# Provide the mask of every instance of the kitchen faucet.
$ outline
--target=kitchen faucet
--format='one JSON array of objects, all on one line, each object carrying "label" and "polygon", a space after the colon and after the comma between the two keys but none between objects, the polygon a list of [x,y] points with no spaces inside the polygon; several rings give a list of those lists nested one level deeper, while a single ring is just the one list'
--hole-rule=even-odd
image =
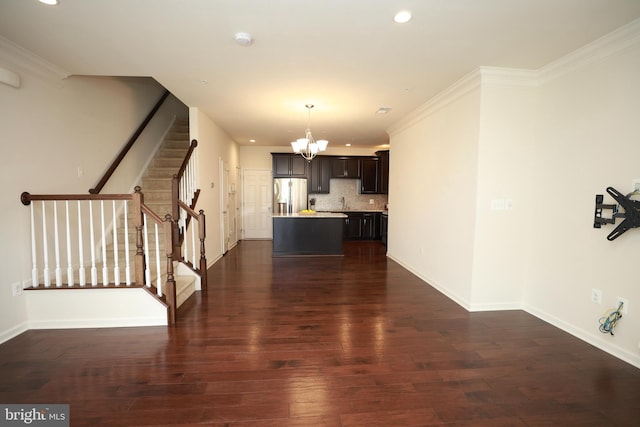
[{"label": "kitchen faucet", "polygon": [[341,202],[342,208],[340,209],[345,210],[349,209],[348,208],[348,204],[346,202],[344,197],[341,197]]}]

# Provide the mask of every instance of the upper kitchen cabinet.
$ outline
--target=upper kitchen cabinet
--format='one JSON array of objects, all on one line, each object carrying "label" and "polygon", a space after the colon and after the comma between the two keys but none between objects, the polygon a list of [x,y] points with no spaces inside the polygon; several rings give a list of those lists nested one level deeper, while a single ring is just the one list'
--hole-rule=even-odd
[{"label": "upper kitchen cabinet", "polygon": [[380,183],[381,179],[380,172],[380,159],[377,157],[373,157],[369,158],[365,158],[361,159],[361,194],[376,194],[380,193]]},{"label": "upper kitchen cabinet", "polygon": [[379,165],[380,181],[380,193],[384,194],[388,194],[389,180],[389,150],[385,150],[374,153],[379,157],[380,161]]},{"label": "upper kitchen cabinet", "polygon": [[273,178],[286,178],[290,177],[307,178],[308,161],[299,155],[293,154],[282,154],[272,153],[273,169]]},{"label": "upper kitchen cabinet", "polygon": [[328,194],[330,191],[331,165],[331,159],[327,157],[317,156],[309,164],[309,173],[308,186],[309,194]]},{"label": "upper kitchen cabinet", "polygon": [[356,179],[360,178],[360,159],[353,157],[333,157],[331,161],[331,178],[351,178]]},{"label": "upper kitchen cabinet", "polygon": [[361,158],[361,194],[388,194],[389,170],[389,151],[377,151],[375,157]]}]

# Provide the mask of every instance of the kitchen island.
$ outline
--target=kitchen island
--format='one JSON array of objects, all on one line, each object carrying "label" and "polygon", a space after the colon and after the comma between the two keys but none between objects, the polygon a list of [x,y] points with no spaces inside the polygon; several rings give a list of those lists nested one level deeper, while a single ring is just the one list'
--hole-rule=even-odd
[{"label": "kitchen island", "polygon": [[308,255],[342,255],[343,231],[345,214],[339,213],[323,213],[318,212],[311,214],[296,213],[292,214],[274,214],[273,219],[273,256]]}]

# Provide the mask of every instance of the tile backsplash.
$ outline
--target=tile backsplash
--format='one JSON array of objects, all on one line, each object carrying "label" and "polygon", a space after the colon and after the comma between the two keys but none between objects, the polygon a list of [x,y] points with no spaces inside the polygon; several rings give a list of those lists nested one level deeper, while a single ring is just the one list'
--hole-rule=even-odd
[{"label": "tile backsplash", "polygon": [[[387,194],[360,194],[359,189],[361,181],[357,179],[331,179],[330,184],[330,194],[310,194],[308,199],[316,199],[315,210],[319,211],[342,210],[384,210],[388,200]],[[372,204],[368,203],[371,199],[375,202]]]}]

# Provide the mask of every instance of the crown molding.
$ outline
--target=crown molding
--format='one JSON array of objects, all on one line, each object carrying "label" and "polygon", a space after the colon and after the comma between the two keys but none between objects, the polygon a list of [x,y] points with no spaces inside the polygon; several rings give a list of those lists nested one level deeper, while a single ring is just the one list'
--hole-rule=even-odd
[{"label": "crown molding", "polygon": [[405,117],[387,129],[389,136],[398,133],[410,127],[474,89],[481,87],[537,87],[552,80],[595,62],[600,61],[634,45],[640,44],[640,18],[626,25],[544,66],[537,70],[505,68],[481,66],[439,93]]},{"label": "crown molding", "polygon": [[630,47],[640,43],[640,18],[629,23],[586,45],[542,67],[538,71],[540,85],[557,78],[588,65],[602,60]]},{"label": "crown molding", "polygon": [[47,80],[61,80],[69,76],[69,72],[26,49],[5,38],[0,35],[0,66],[7,66],[15,71],[29,73]]},{"label": "crown molding", "polygon": [[444,90],[439,93],[423,104],[407,116],[387,129],[387,132],[391,135],[398,133],[414,125],[418,122],[431,115],[473,90],[479,88],[481,83],[481,72],[479,68],[465,76]]},{"label": "crown molding", "polygon": [[481,75],[481,83],[483,87],[487,86],[498,87],[535,87],[539,86],[539,72],[535,70],[508,68],[491,67],[482,66],[478,69]]}]

